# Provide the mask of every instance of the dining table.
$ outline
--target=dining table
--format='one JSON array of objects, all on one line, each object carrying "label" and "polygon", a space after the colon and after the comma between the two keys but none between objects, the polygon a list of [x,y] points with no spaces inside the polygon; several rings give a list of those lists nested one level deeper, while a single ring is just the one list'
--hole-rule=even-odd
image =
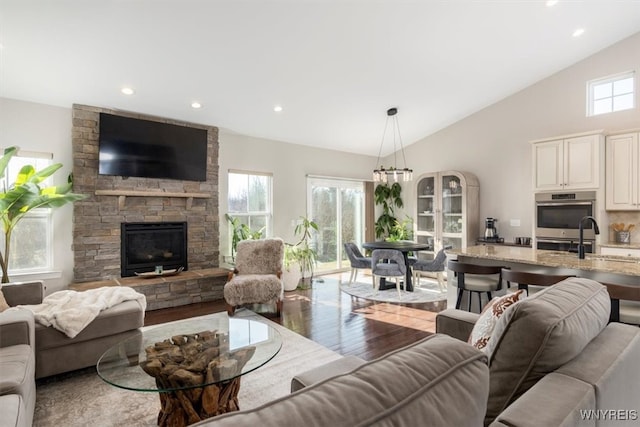
[{"label": "dining table", "polygon": [[[422,250],[431,250],[433,245],[426,243],[421,243],[403,240],[401,241],[383,241],[363,242],[362,247],[369,250],[382,249],[394,249],[400,251],[403,255],[406,266],[407,266],[404,287],[405,291],[413,292],[412,277],[412,269],[409,261],[408,254],[411,252],[416,252]],[[381,281],[380,289],[385,289],[393,287],[391,286],[385,286]]]}]

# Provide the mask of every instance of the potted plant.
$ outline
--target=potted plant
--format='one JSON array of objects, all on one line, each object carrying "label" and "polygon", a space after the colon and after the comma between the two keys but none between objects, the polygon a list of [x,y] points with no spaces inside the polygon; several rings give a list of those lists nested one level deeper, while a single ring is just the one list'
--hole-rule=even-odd
[{"label": "potted plant", "polygon": [[386,183],[382,183],[376,186],[374,193],[374,200],[376,205],[382,205],[382,212],[375,223],[375,232],[376,238],[383,238],[387,236],[391,236],[394,228],[398,222],[397,218],[395,216],[395,208],[403,208],[403,203],[401,193],[402,188],[400,184],[396,182],[390,186]]},{"label": "potted plant", "polygon": [[295,259],[299,264],[300,274],[301,274],[300,287],[303,289],[310,287],[312,280],[317,257],[316,251],[311,246],[312,230],[318,231],[318,225],[313,221],[301,215],[300,220],[293,233],[297,236],[300,236],[300,240],[294,245],[295,249],[294,253]]},{"label": "potted plant", "polygon": [[[72,185],[72,180],[70,175],[66,184],[58,186],[41,187],[41,183],[63,166],[61,163],[55,163],[37,172],[32,165],[26,165],[21,168],[13,184],[8,188],[4,188],[0,195],[0,219],[5,237],[5,243],[4,252],[0,252],[0,265],[2,269],[2,283],[9,282],[8,274],[11,244],[19,244],[19,242],[11,242],[12,232],[23,217],[32,210],[39,208],[56,208],[84,198],[84,195],[71,193]],[[0,160],[0,176],[4,176],[11,158],[18,153],[18,147],[10,147],[4,151],[4,155]]]},{"label": "potted plant", "polygon": [[413,240],[413,219],[407,215],[404,220],[401,222],[396,219],[395,220],[392,227],[390,229],[389,236],[384,240],[391,242],[401,241],[406,240]]},{"label": "potted plant", "polygon": [[235,255],[237,247],[238,242],[249,239],[257,240],[263,238],[264,227],[256,231],[252,231],[249,226],[241,222],[239,218],[230,216],[228,213],[224,215],[230,224],[232,228],[232,236],[231,255],[232,263],[236,262],[235,261]]},{"label": "potted plant", "polygon": [[287,243],[285,246],[284,265],[284,269],[282,277],[284,289],[286,291],[294,291],[298,286],[302,277],[302,274],[298,257],[298,247]]}]

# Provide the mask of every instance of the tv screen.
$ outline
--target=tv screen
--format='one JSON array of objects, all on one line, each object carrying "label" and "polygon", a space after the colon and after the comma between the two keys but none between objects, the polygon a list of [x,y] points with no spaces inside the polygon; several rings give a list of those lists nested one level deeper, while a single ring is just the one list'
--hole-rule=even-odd
[{"label": "tv screen", "polygon": [[206,181],[207,153],[207,130],[119,116],[100,112],[99,141],[99,174],[129,177],[140,177],[200,181]]}]

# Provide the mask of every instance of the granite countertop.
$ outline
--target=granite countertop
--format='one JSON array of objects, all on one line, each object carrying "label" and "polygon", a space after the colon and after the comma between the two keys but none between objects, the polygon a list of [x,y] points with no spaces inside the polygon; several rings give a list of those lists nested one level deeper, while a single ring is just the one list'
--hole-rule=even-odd
[{"label": "granite countertop", "polygon": [[500,261],[528,264],[550,267],[575,269],[636,276],[640,276],[640,258],[592,254],[587,254],[585,259],[579,259],[576,253],[571,253],[558,251],[542,250],[520,247],[489,245],[470,246],[465,249],[451,249],[448,253],[474,258],[490,259]]},{"label": "granite countertop", "polygon": [[618,248],[627,249],[640,249],[640,243],[624,243],[610,242],[606,242],[608,243],[603,243],[599,245],[602,247]]}]

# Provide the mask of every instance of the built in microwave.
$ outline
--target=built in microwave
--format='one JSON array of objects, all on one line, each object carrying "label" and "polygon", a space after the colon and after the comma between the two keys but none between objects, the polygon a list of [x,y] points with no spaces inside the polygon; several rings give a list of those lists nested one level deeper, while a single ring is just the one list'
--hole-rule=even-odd
[{"label": "built in microwave", "polygon": [[[557,239],[568,239],[570,240],[579,238],[579,225],[581,220],[586,216],[594,216],[596,212],[596,193],[593,191],[584,191],[582,192],[560,193],[538,193],[535,195],[536,211],[536,238]],[[595,240],[595,231],[591,228],[584,227],[584,240]]]}]

